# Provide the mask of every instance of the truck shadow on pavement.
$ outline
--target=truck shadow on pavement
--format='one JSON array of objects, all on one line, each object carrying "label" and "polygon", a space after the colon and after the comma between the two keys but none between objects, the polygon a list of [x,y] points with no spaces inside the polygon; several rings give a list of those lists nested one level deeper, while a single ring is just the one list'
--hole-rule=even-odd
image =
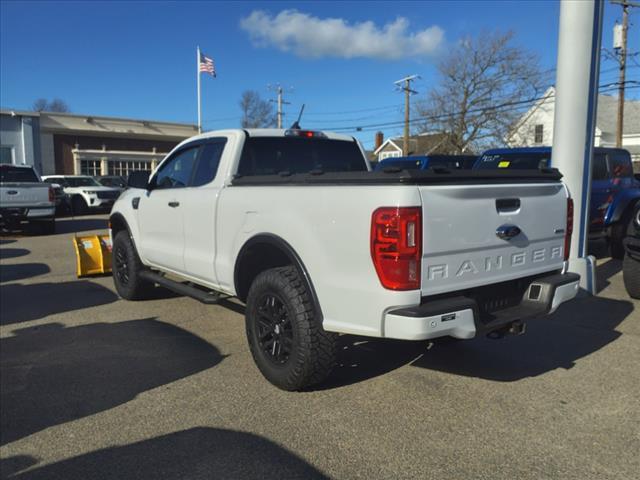
[{"label": "truck shadow on pavement", "polygon": [[30,250],[22,248],[2,248],[0,251],[0,259],[5,260],[3,259],[8,259],[20,257],[30,254]]},{"label": "truck shadow on pavement", "polygon": [[600,292],[610,285],[612,283],[608,280],[622,270],[622,261],[611,258],[607,261],[597,266],[597,284],[596,282],[597,291]]},{"label": "truck shadow on pavement", "polygon": [[0,289],[0,324],[6,325],[39,319],[50,315],[102,305],[115,302],[118,298],[112,291],[96,283],[84,280],[57,283],[15,284],[2,285]]},{"label": "truck shadow on pavement", "polygon": [[559,368],[571,369],[579,359],[597,351],[618,338],[622,334],[614,329],[634,310],[632,302],[592,297],[579,299],[563,306],[551,317],[537,319],[527,323],[527,332],[521,336],[492,340],[483,336],[471,340],[437,339],[429,349],[426,341],[419,342],[399,341],[342,335],[339,341],[340,350],[338,365],[326,381],[312,390],[327,390],[365,381],[407,365],[459,375],[504,382],[509,382],[543,374]]},{"label": "truck shadow on pavement", "polygon": [[40,275],[43,275],[50,272],[49,266],[43,263],[22,263],[18,264],[4,264],[0,265],[0,283],[26,279]]},{"label": "truck shadow on pavement", "polygon": [[523,336],[507,337],[501,340],[492,340],[485,338],[457,342],[442,346],[437,345],[412,362],[413,366],[460,375],[482,378],[495,381],[509,382],[540,375],[559,368],[570,369],[575,365],[576,361],[597,351],[619,338],[622,334],[614,329],[634,310],[632,302],[593,297],[575,300],[564,305],[552,316],[527,322],[528,331]]},{"label": "truck shadow on pavement", "polygon": [[108,218],[66,218],[60,219],[59,217],[56,221],[56,234],[60,234],[99,230],[108,230]]},{"label": "truck shadow on pavement", "polygon": [[36,459],[28,456],[18,456],[5,459],[2,463],[3,475],[9,478],[22,480],[35,479],[99,480],[104,479],[160,479],[164,480],[233,479],[254,480],[270,479],[324,479],[328,477],[293,453],[265,438],[254,434],[222,429],[198,427],[161,436],[123,446],[110,447],[41,467],[22,473],[18,472],[36,463]]},{"label": "truck shadow on pavement", "polygon": [[151,318],[114,323],[98,323],[68,328],[56,323],[13,331],[15,336],[0,339],[0,444],[4,445],[49,427],[71,421],[110,409],[130,401],[142,392],[165,385],[215,366],[224,358],[215,346],[180,328]]}]

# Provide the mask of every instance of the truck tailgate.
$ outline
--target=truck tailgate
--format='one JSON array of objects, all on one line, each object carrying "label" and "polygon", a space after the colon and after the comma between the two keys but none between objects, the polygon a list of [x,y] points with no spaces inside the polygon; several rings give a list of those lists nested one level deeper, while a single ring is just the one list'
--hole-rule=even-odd
[{"label": "truck tailgate", "polygon": [[46,183],[37,183],[4,183],[0,184],[0,206],[3,208],[14,208],[44,206],[51,206],[52,204],[49,198],[49,190],[50,186]]},{"label": "truck tailgate", "polygon": [[[439,185],[419,187],[423,208],[423,224],[422,295],[432,295],[490,284],[559,269],[563,266],[564,237],[566,226],[567,192],[561,183],[541,184],[489,184]],[[497,233],[502,226],[502,235]]]}]

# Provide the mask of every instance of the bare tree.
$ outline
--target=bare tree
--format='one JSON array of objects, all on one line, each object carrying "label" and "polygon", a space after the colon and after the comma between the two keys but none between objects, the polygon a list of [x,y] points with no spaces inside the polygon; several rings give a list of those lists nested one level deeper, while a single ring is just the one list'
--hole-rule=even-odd
[{"label": "bare tree", "polygon": [[532,105],[528,101],[538,97],[549,84],[550,74],[541,70],[537,56],[513,44],[513,33],[492,32],[481,34],[474,38],[463,39],[438,65],[439,83],[427,95],[427,99],[416,106],[420,119],[419,131],[440,131],[448,134],[451,153],[461,153],[490,146],[502,145],[515,122],[525,109]]},{"label": "bare tree", "polygon": [[39,98],[33,103],[32,108],[32,110],[38,112],[45,111],[48,103],[46,99],[44,98]]},{"label": "bare tree", "polygon": [[38,98],[33,104],[32,109],[33,111],[42,112],[40,111],[56,112],[60,112],[62,113],[71,111],[68,106],[63,100],[57,98],[53,99],[50,103],[46,98]]},{"label": "bare tree", "polygon": [[260,97],[259,93],[253,90],[247,90],[242,93],[241,99],[239,103],[242,111],[242,117],[241,126],[244,128],[261,128],[274,127],[276,124],[276,118],[272,104]]}]

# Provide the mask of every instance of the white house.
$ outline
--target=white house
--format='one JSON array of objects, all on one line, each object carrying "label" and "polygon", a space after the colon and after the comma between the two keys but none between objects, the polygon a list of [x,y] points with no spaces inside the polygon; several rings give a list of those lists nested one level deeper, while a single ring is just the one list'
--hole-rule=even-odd
[{"label": "white house", "polygon": [[420,155],[449,154],[453,148],[448,141],[448,137],[445,133],[431,132],[427,132],[409,136],[409,151],[403,153],[403,137],[390,138],[383,142],[381,133],[376,134],[376,145],[373,154],[375,161],[379,162],[386,158],[395,157]]},{"label": "white house", "polygon": [[[555,87],[550,87],[539,101],[532,106],[519,120],[507,139],[507,144],[512,147],[533,146],[548,146],[553,144],[553,129],[555,98]],[[600,94],[598,98],[595,135],[595,146],[614,147],[617,124],[617,113],[618,101],[617,97]],[[640,100],[626,100],[624,110],[623,147],[629,151],[634,161],[634,167],[635,171],[640,171]]]}]

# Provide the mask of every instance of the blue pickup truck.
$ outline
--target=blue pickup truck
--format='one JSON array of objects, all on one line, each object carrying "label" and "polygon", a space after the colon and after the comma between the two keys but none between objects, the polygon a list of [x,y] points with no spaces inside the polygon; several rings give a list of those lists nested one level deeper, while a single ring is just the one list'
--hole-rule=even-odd
[{"label": "blue pickup truck", "polygon": [[[590,211],[589,240],[606,239],[610,245],[611,255],[615,258],[622,259],[624,255],[623,240],[632,217],[634,207],[640,200],[640,180],[637,173],[634,178],[632,163],[629,152],[623,149],[595,147],[593,160]],[[553,166],[551,147],[531,147],[529,148],[493,149],[485,151],[478,159],[473,168],[482,169],[506,168],[511,169],[537,169]]]},{"label": "blue pickup truck", "polygon": [[424,170],[431,168],[462,169],[471,169],[478,158],[476,155],[428,155],[424,156],[415,156],[393,157],[387,158],[378,163],[375,169],[377,171],[389,168],[395,168],[403,170],[413,170],[417,169]]}]

